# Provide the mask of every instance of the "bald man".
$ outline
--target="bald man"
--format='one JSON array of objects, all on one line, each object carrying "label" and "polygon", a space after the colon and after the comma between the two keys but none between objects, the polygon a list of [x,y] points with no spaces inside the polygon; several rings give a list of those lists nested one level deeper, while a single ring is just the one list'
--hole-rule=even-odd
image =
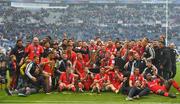
[{"label": "bald man", "polygon": [[42,54],[44,51],[42,46],[40,45],[39,44],[39,40],[36,36],[35,38],[34,36],[32,44],[29,45],[25,51],[26,55],[24,56],[29,56],[27,57],[31,60],[33,60],[33,57],[36,56],[40,58]]}]

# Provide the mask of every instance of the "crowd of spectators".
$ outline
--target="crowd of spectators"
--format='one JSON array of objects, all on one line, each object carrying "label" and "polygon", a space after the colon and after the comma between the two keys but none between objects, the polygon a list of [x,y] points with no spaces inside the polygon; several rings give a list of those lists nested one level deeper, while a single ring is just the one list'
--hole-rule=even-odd
[{"label": "crowd of spectators", "polygon": [[[58,37],[62,37],[63,33],[67,33],[69,37],[79,40],[85,40],[92,39],[96,36],[100,37],[104,40],[119,38],[122,40],[129,39],[127,40],[137,39],[147,36],[148,38],[153,39],[157,38],[161,34],[165,34],[166,32],[165,23],[166,25],[166,10],[165,12],[166,6],[163,4],[84,4],[82,5],[79,4],[75,5],[70,5],[65,9],[33,9],[9,7],[0,6],[0,34],[1,38],[6,39],[12,42],[19,38],[23,38],[23,40],[32,39],[33,36],[41,37],[45,35],[50,35],[54,38]],[[180,10],[176,4],[171,4],[168,9],[169,11],[169,17],[168,40],[173,41],[178,44],[179,38],[178,40],[179,34],[179,23],[180,25],[179,14]],[[4,45],[1,41],[1,46]]]}]

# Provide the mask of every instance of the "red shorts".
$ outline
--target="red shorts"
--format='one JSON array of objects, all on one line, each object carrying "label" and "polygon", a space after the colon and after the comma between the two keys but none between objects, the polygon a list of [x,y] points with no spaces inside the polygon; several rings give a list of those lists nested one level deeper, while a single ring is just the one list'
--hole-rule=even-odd
[{"label": "red shorts", "polygon": [[161,88],[162,91],[167,91],[166,86],[164,84]]},{"label": "red shorts", "polygon": [[95,84],[98,84],[100,89],[102,89],[104,86],[102,82],[99,82]]},{"label": "red shorts", "polygon": [[90,89],[90,87],[92,83],[83,82],[82,84],[84,85],[85,90],[89,91]]},{"label": "red shorts", "polygon": [[62,82],[59,84],[65,87],[66,87],[71,84],[67,83],[64,83]]},{"label": "red shorts", "polygon": [[116,89],[120,89],[122,87],[122,83],[112,83],[113,85]]},{"label": "red shorts", "polygon": [[165,91],[166,93],[167,90],[165,85],[161,86],[157,86],[153,88],[151,88],[151,91],[158,93],[156,92],[160,91]]}]

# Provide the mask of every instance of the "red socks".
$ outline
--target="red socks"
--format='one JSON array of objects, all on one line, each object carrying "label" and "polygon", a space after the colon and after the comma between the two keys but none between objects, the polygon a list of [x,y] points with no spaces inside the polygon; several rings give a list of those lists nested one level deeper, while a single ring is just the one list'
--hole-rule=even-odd
[{"label": "red socks", "polygon": [[75,92],[76,90],[76,88],[74,87],[72,87],[72,91]]},{"label": "red socks", "polygon": [[82,83],[78,83],[78,87],[81,89],[83,89],[83,87]]},{"label": "red socks", "polygon": [[165,91],[164,96],[168,97],[170,95],[168,94],[170,93],[166,92]]},{"label": "red socks", "polygon": [[63,87],[60,83],[59,87],[59,91],[62,91],[63,89]]},{"label": "red socks", "polygon": [[176,81],[172,81],[172,84],[174,88],[176,88],[180,93],[180,87]]}]

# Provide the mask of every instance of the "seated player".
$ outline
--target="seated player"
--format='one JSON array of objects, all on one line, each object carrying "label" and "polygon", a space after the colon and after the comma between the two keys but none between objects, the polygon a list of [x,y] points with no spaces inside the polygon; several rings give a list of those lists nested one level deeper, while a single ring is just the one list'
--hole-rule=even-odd
[{"label": "seated player", "polygon": [[109,86],[112,90],[113,91],[116,93],[118,93],[121,87],[122,87],[122,83],[124,79],[123,80],[123,75],[120,71],[119,73],[119,69],[117,65],[116,67],[115,65],[114,70],[113,72],[109,72],[109,76],[110,82],[111,84]]},{"label": "seated player", "polygon": [[[174,94],[169,93],[170,87],[172,86],[178,90],[180,93],[180,87],[177,83],[177,82],[172,79],[168,80],[165,81],[164,79],[160,78],[153,78],[151,74],[150,73],[146,75],[147,83],[148,86],[151,91],[156,94],[168,97],[175,98],[176,98],[176,95]],[[165,82],[162,84],[164,85],[160,85],[161,81]]]},{"label": "seated player", "polygon": [[143,77],[140,73],[139,68],[135,68],[134,71],[133,75],[132,73],[129,79],[129,85],[131,88],[129,92],[128,97],[125,99],[130,101],[133,100],[133,98],[139,98],[147,94],[148,94],[149,90],[145,85],[145,81]]},{"label": "seated player", "polygon": [[89,91],[93,82],[94,76],[93,74],[89,72],[88,67],[85,67],[85,73],[80,75],[80,82],[78,83],[79,91],[84,92],[83,89],[86,89],[84,90]]},{"label": "seated player", "polygon": [[92,92],[95,90],[97,90],[98,95],[100,92],[101,91],[105,89],[105,88],[109,86],[107,85],[111,85],[110,84],[109,76],[105,73],[105,70],[102,66],[100,69],[100,73],[95,75],[94,81],[92,85],[91,84],[92,88]]},{"label": "seated player", "polygon": [[63,72],[60,76],[58,83],[59,83],[59,90],[60,92],[65,89],[72,90],[74,93],[76,90],[74,83],[74,76],[71,72],[72,69],[70,69],[72,68],[68,66],[66,69],[66,72]]}]

